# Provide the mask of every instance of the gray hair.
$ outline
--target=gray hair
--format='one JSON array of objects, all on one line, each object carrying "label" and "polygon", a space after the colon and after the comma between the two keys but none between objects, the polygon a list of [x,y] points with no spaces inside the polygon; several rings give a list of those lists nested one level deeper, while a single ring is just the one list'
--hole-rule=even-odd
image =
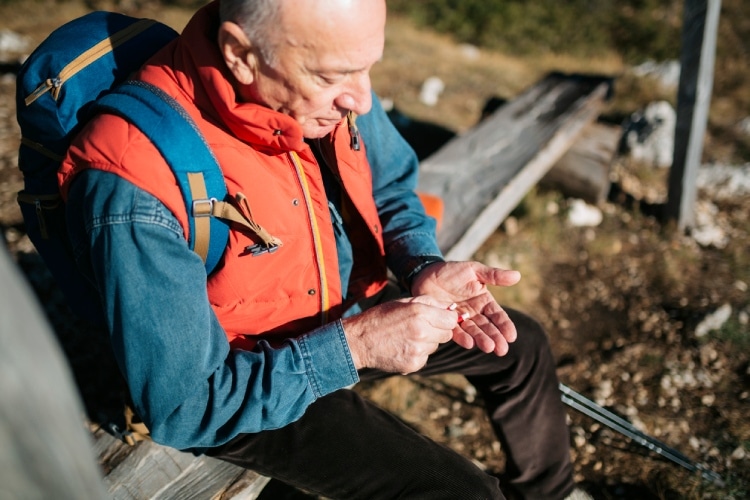
[{"label": "gray hair", "polygon": [[220,0],[220,18],[222,22],[228,21],[233,22],[240,26],[252,44],[258,48],[266,64],[273,66],[275,62],[275,50],[277,41],[274,32],[279,27],[281,0]]}]

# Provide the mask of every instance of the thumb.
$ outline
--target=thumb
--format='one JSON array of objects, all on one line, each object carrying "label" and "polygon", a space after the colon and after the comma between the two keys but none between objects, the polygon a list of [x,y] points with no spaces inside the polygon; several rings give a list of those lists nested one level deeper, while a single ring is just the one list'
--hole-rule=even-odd
[{"label": "thumb", "polygon": [[507,270],[498,268],[494,268],[478,263],[475,267],[476,276],[479,281],[487,285],[504,286],[512,286],[519,282],[521,278],[520,272],[515,270]]},{"label": "thumb", "polygon": [[[456,304],[436,299],[428,295],[422,295],[412,298],[412,302],[422,304],[431,307],[427,322],[434,327],[443,330],[452,331],[458,324],[459,315]],[[444,341],[451,340],[448,336]]]},{"label": "thumb", "polygon": [[449,310],[452,304],[453,303],[441,300],[435,298],[430,295],[419,295],[414,297],[410,298],[410,301],[414,302],[445,310]]}]

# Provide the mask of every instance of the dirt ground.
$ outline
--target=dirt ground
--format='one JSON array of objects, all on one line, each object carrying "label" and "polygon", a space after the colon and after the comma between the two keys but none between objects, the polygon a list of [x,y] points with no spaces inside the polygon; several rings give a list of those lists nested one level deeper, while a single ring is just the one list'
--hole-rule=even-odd
[{"label": "dirt ground", "polygon": [[[623,158],[616,162],[611,176],[624,191],[601,206],[604,221],[597,227],[570,227],[565,221],[572,202],[557,191],[533,190],[512,216],[482,247],[475,257],[489,264],[520,269],[524,277],[513,289],[495,291],[500,302],[532,313],[548,330],[562,383],[630,421],[633,425],[721,475],[726,485],[715,485],[568,407],[576,479],[598,499],[750,498],[750,340],[748,287],[750,283],[750,196],[711,200],[718,209],[715,217],[729,235],[725,247],[704,247],[648,214],[650,203],[665,199],[665,172],[649,173]],[[491,96],[512,97],[551,69],[616,75],[623,71],[622,62],[614,56],[599,60],[578,61],[554,55],[525,60],[467,48],[438,35],[417,30],[403,20],[390,20],[385,59],[372,74],[375,90],[407,114],[461,132],[476,122],[484,102]],[[424,378],[395,378],[357,389],[437,440],[445,442],[489,470],[502,470],[504,455],[490,428],[477,396],[461,377]],[[14,116],[14,81],[12,75],[1,75],[0,90],[0,224],[9,248],[31,281],[50,316],[69,355],[85,401],[109,387],[104,379],[91,377],[90,370],[106,363],[106,358],[82,339],[65,315],[60,299],[25,234],[14,198],[22,183],[16,166],[19,135]],[[80,3],[58,4],[43,18],[23,4],[0,4],[0,27],[25,36],[33,46],[56,25],[85,11]],[[422,81],[433,74],[442,77],[447,87],[436,107],[423,106],[417,98]],[[183,10],[149,7],[138,12],[180,28],[188,15]],[[729,319],[717,329],[698,336],[696,326],[722,306],[730,308]],[[53,4],[31,1],[36,8]],[[700,201],[709,201],[710,195],[701,192]]]}]

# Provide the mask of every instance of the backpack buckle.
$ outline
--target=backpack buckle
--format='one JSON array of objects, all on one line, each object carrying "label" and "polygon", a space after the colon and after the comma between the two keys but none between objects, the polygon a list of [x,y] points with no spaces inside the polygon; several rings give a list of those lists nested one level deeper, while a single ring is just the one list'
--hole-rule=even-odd
[{"label": "backpack buckle", "polygon": [[192,213],[193,217],[208,217],[212,216],[214,203],[218,201],[216,198],[206,199],[194,200],[192,203]]},{"label": "backpack buckle", "polygon": [[256,244],[245,247],[245,255],[250,254],[253,256],[257,256],[261,255],[265,253],[273,253],[278,250],[279,246],[274,244],[267,246],[264,244]]},{"label": "backpack buckle", "polygon": [[121,441],[130,446],[134,446],[138,440],[133,437],[133,433],[127,429],[121,429],[116,423],[110,422],[107,427],[112,435],[117,439]]}]

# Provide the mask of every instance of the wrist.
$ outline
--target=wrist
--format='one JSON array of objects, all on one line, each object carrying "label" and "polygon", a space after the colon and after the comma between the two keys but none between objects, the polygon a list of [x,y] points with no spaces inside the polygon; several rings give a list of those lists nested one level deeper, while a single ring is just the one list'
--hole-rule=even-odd
[{"label": "wrist", "polygon": [[445,262],[443,258],[439,256],[420,256],[413,259],[412,267],[402,280],[402,284],[409,292],[411,294],[413,284],[417,276],[428,267],[433,264]]},{"label": "wrist", "polygon": [[360,336],[356,327],[356,321],[353,316],[348,318],[343,318],[339,320],[348,346],[352,362],[357,370],[367,367],[363,358],[359,344]]}]

